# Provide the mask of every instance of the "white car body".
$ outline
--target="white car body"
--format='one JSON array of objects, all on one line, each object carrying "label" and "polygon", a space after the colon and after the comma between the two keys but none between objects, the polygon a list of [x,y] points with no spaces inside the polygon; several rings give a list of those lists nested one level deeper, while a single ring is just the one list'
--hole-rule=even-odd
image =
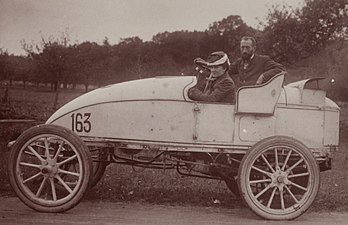
[{"label": "white car body", "polygon": [[309,148],[319,154],[327,154],[327,150],[338,145],[339,107],[332,101],[325,96],[325,91],[318,89],[311,89],[306,87],[318,79],[310,79],[282,86],[284,75],[280,74],[265,84],[257,86],[249,86],[240,88],[237,93],[237,104],[198,102],[190,100],[187,95],[187,91],[196,84],[196,78],[191,76],[171,77],[159,77],[133,81],[107,86],[90,92],[70,102],[54,113],[46,123],[59,125],[71,129],[83,138],[93,141],[102,141],[151,144],[156,144],[160,146],[178,146],[178,151],[199,150],[205,147],[214,152],[221,151],[229,152],[237,150],[246,150],[259,141],[270,136],[281,135],[289,136],[301,141]]}]

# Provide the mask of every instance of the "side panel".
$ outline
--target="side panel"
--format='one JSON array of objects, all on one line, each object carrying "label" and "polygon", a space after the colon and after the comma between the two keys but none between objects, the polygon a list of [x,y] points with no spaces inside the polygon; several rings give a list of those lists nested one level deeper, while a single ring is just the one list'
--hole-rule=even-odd
[{"label": "side panel", "polygon": [[276,124],[276,135],[284,135],[292,137],[301,141],[309,148],[323,148],[324,126],[324,111],[316,109],[302,108],[301,107],[295,108],[278,107],[276,111],[276,115],[277,119]]},{"label": "side panel", "polygon": [[93,137],[110,138],[141,140],[166,141],[175,142],[193,142],[193,128],[194,120],[192,108],[194,104],[181,101],[126,101],[124,102],[116,102],[94,105],[74,111],[54,121],[54,124],[61,125],[73,130],[81,136]]},{"label": "side panel", "polygon": [[206,104],[196,103],[195,106],[194,111],[196,119],[196,132],[195,134],[198,142],[206,142],[210,144],[221,143],[233,143],[234,120],[234,116],[235,105],[223,104]]},{"label": "side panel", "polygon": [[69,128],[81,136],[115,139],[140,140],[177,143],[232,144],[234,124],[234,105],[206,104],[182,101],[149,100],[145,101],[134,101],[116,102],[93,105],[71,112],[56,120],[52,123]]},{"label": "side panel", "polygon": [[325,111],[324,128],[324,145],[338,145],[339,143],[339,111],[333,111],[327,110]]},{"label": "side panel", "polygon": [[239,119],[239,126],[238,128],[239,130],[238,134],[239,140],[237,140],[242,142],[240,143],[252,143],[250,144],[255,143],[263,139],[274,135],[275,133],[275,128],[276,118],[273,116],[267,116],[247,115],[240,115],[238,121]]},{"label": "side panel", "polygon": [[[267,117],[268,116],[246,115],[240,115],[236,116],[236,136],[234,143],[238,145],[252,145],[261,140],[270,136],[281,135],[292,137],[304,143],[308,147],[322,149],[324,142],[324,111],[322,110],[299,107],[277,107],[275,111],[275,115]],[[331,129],[335,129],[333,124]]]}]

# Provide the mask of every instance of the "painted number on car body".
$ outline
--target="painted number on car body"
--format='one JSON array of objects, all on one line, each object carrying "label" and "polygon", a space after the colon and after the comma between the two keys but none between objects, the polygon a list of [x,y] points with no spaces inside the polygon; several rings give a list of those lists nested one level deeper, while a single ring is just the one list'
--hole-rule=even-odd
[{"label": "painted number on car body", "polygon": [[91,113],[74,113],[71,115],[72,121],[72,131],[81,132],[85,132],[87,133],[91,131],[92,125],[90,121]]}]

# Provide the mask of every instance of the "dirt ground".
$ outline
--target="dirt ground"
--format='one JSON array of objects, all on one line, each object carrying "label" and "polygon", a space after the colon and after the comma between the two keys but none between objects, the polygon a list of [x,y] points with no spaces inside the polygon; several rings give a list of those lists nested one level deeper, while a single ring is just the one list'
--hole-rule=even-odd
[{"label": "dirt ground", "polygon": [[[23,224],[48,225],[59,225],[63,224],[68,225],[74,225],[78,224],[89,225],[102,224],[100,225],[117,224],[130,225],[132,224],[145,225],[149,224],[154,225],[172,224],[170,225],[199,224],[221,225],[223,224],[238,225],[242,224],[257,225],[261,224],[278,225],[280,221],[265,221],[256,216],[246,208],[230,209],[226,208],[204,207],[180,206],[156,205],[148,204],[130,203],[97,202],[85,201],[81,202],[77,207],[65,213],[56,214],[54,213],[39,213],[32,210],[20,202],[18,198],[12,197],[8,198],[0,197],[0,224],[7,225]],[[348,220],[348,212],[328,212],[324,213],[310,212],[292,221],[282,221],[281,224],[298,225],[296,224],[307,225],[330,225],[328,224],[346,225]]]}]

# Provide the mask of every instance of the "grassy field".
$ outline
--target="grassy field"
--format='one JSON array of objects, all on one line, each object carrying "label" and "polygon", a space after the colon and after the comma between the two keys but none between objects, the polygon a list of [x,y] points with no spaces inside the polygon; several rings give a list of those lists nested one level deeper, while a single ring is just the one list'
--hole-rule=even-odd
[{"label": "grassy field", "polygon": [[[47,90],[37,90],[34,88],[29,88],[25,89],[19,88],[14,89],[9,89],[10,103],[14,110],[15,114],[10,116],[15,118],[19,118],[32,119],[36,120],[42,123],[47,120],[50,115],[55,111],[53,108],[55,93]],[[80,91],[75,91],[69,90],[65,91],[63,90],[59,93],[58,102],[58,108],[68,102],[84,93]]]},{"label": "grassy field", "polygon": [[[94,201],[129,201],[144,202],[160,204],[191,205],[223,207],[235,208],[238,207],[244,207],[240,199],[236,198],[227,188],[225,182],[198,178],[184,177],[171,170],[157,170],[133,168],[129,166],[114,165],[110,165],[100,183],[87,193],[85,200]],[[348,209],[348,166],[347,159],[348,135],[345,133],[341,135],[340,144],[340,151],[334,152],[333,157],[333,169],[322,173],[321,176],[321,186],[319,194],[315,202],[310,210],[317,211],[339,211]],[[10,90],[11,104],[15,112],[12,116],[20,118],[33,119],[40,123],[44,122],[54,111],[52,108],[53,105],[54,93],[31,90],[14,89]],[[8,141],[12,139],[22,131],[33,124],[2,126],[0,130],[0,149],[4,149]],[[0,152],[1,156],[0,161],[0,181],[2,184],[0,188],[0,196],[9,195],[13,195],[10,190],[6,177],[4,168],[6,164],[7,153]],[[59,104],[60,106],[83,93],[80,92],[65,92],[60,94]],[[344,107],[341,111],[342,119],[348,119],[348,108]]]}]

